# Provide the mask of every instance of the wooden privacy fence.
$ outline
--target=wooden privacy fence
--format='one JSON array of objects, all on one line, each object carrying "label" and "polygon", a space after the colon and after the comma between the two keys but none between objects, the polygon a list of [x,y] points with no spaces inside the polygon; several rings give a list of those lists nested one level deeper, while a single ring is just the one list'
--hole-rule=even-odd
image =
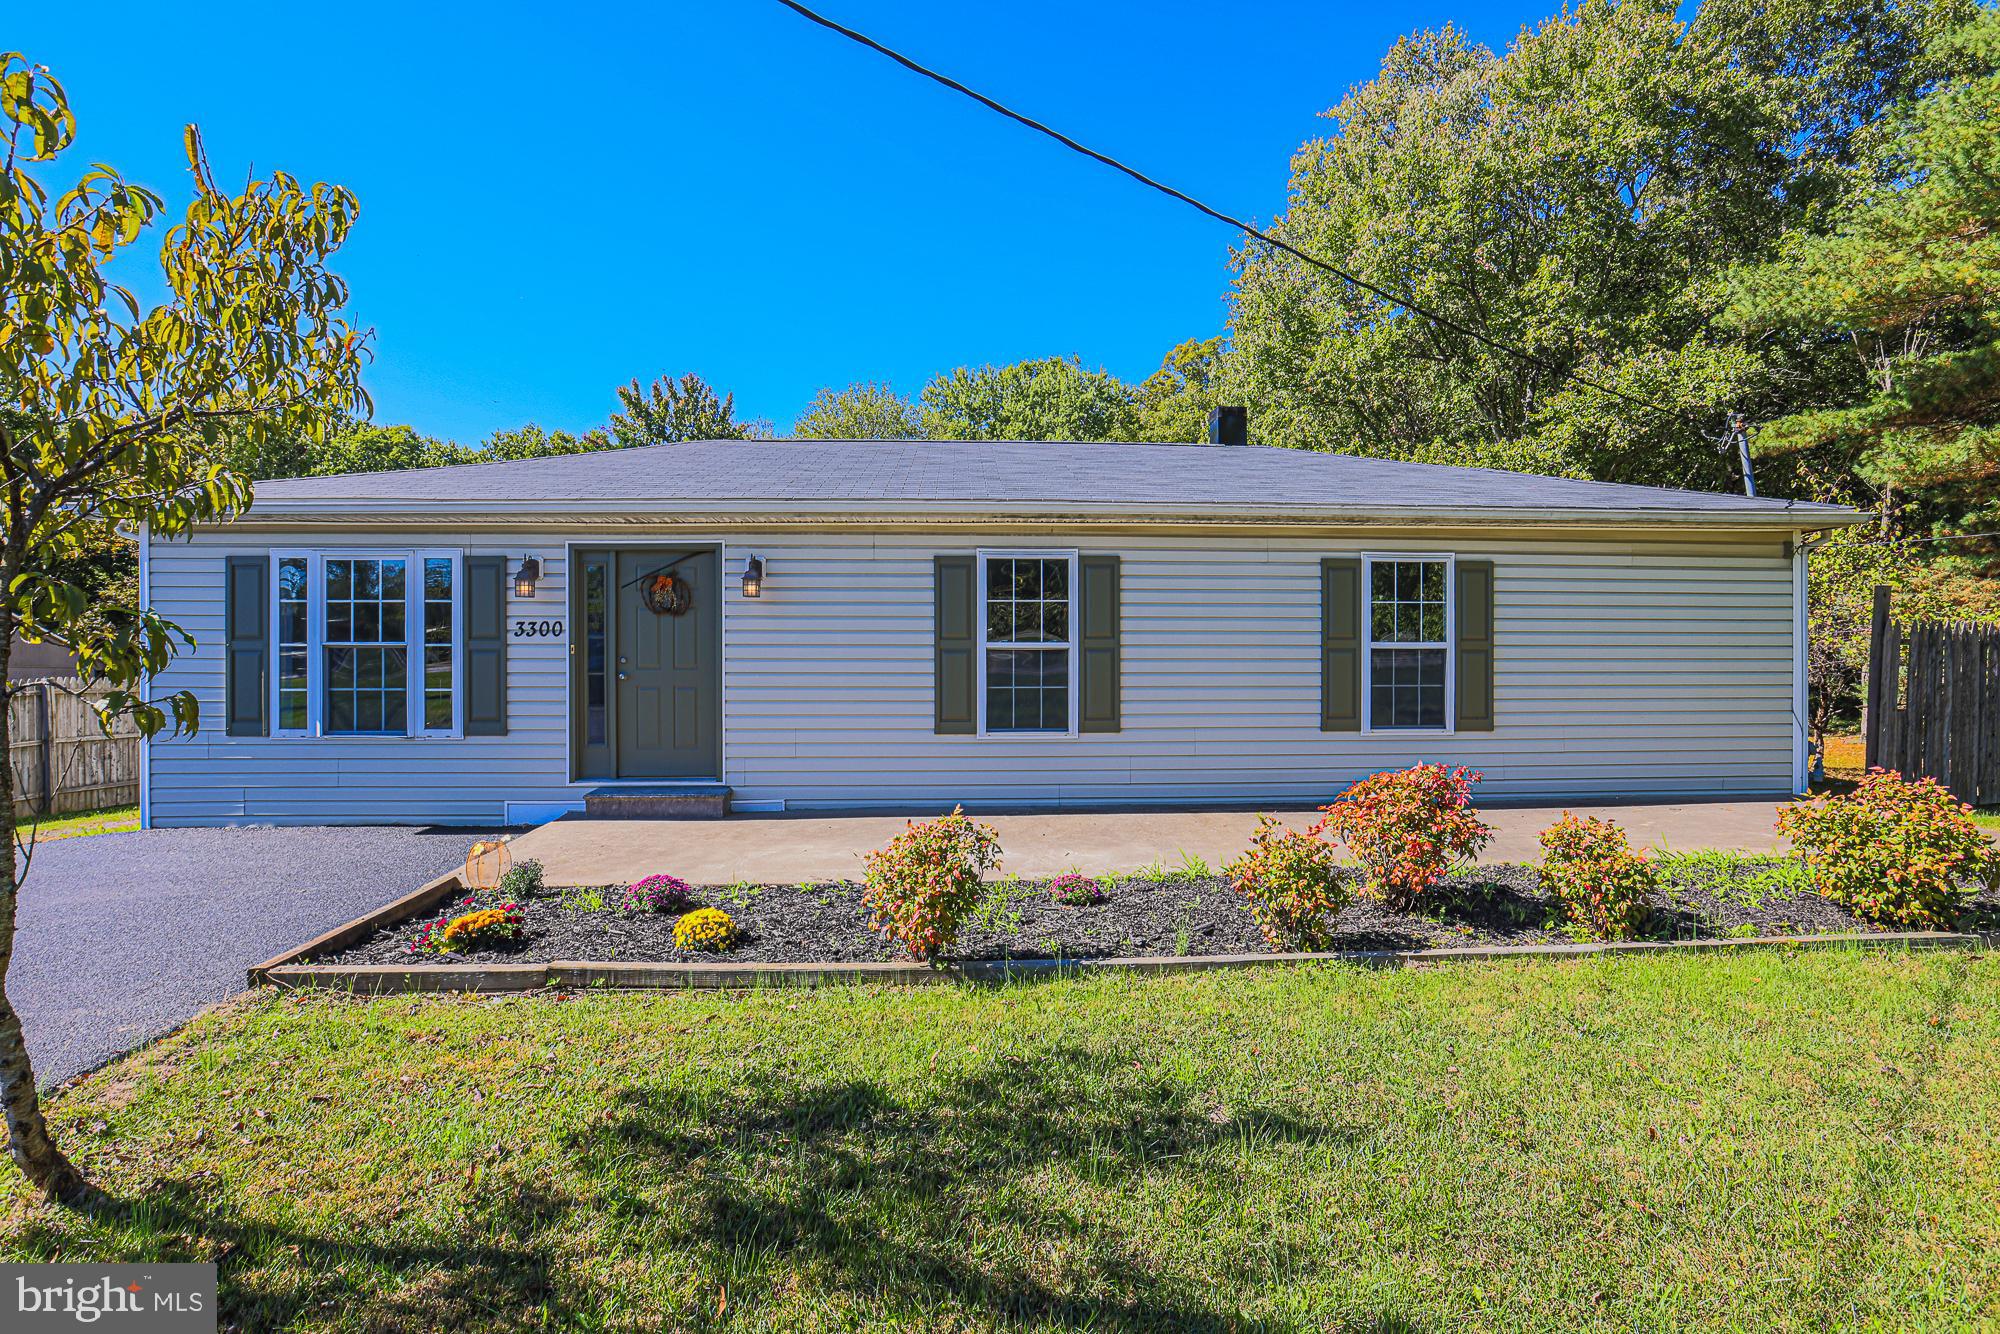
[{"label": "wooden privacy fence", "polygon": [[1916,622],[1904,628],[1890,618],[1890,589],[1875,588],[1864,726],[1865,764],[1915,776],[1933,776],[1966,803],[1983,806],[2000,804],[2000,628],[1962,623]]},{"label": "wooden privacy fence", "polygon": [[138,802],[139,746],[138,733],[128,718],[117,721],[110,736],[104,733],[88,701],[69,692],[82,690],[81,682],[72,678],[10,683],[15,693],[9,704],[11,732],[8,760],[13,777],[16,817],[61,814]]}]

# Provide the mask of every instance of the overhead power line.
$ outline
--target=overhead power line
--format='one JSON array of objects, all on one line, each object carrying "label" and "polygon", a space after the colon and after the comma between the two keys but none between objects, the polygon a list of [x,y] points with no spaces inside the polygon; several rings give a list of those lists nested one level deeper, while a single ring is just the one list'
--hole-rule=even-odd
[{"label": "overhead power line", "polygon": [[776,0],[800,16],[892,60],[912,72],[971,99],[990,110],[1054,140],[1072,150],[1316,268],[1323,270],[1395,307],[1551,375],[1565,377],[1615,399],[1696,425],[1683,411],[1663,406],[1583,375],[1428,308],[1410,298],[1394,294],[1323,259],[1154,178],[901,53],[863,33],[823,16],[796,0]]},{"label": "overhead power line", "polygon": [[1894,546],[1917,545],[1983,539],[2000,538],[2000,529],[1979,532],[1952,534],[1929,537],[1888,537],[1841,544],[1845,547],[1858,546]]}]

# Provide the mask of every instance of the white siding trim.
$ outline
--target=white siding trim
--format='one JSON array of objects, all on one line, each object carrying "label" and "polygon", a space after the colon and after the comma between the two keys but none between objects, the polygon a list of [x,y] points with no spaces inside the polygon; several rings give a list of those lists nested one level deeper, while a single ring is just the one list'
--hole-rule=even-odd
[{"label": "white siding trim", "polygon": [[[269,628],[268,738],[392,742],[416,738],[447,739],[463,737],[464,697],[464,565],[462,549],[434,546],[413,548],[285,545],[269,551],[267,618]],[[326,730],[325,563],[329,560],[402,560],[405,568],[405,731],[401,733],[330,733]],[[425,620],[427,613],[425,562],[432,558],[452,561],[452,726],[441,729],[426,728]],[[281,564],[289,558],[306,561],[306,726],[302,729],[280,729],[282,713],[280,655]]]},{"label": "white siding trim", "polygon": [[1808,557],[1802,533],[1794,535],[1792,543],[1793,583],[1793,692],[1792,712],[1794,727],[1792,789],[1795,794],[1804,794],[1808,791],[1810,776],[1808,753],[1809,734],[1807,723],[1809,716],[1808,666],[1809,642],[1808,598]]},{"label": "white siding trim", "polygon": [[[1448,737],[1455,735],[1456,701],[1456,558],[1452,553],[1428,552],[1362,552],[1360,614],[1363,619],[1361,639],[1361,732],[1389,735]],[[1445,659],[1445,724],[1438,728],[1411,728],[1377,727],[1372,722],[1372,660],[1376,642],[1373,638],[1372,569],[1377,561],[1443,561],[1446,565],[1445,610],[1446,624],[1443,648]]]},{"label": "white siding trim", "polygon": [[[976,638],[975,671],[976,712],[976,735],[983,738],[1074,740],[1080,733],[1080,685],[1078,553],[1075,549],[981,548],[976,550],[973,594]],[[1006,730],[996,733],[987,730],[987,684],[988,616],[986,602],[988,560],[995,558],[1013,559],[1066,560],[1067,570],[1069,636],[1063,647],[1068,653],[1068,676],[1066,696],[1068,704],[1067,730],[1060,732],[1044,730]]]}]

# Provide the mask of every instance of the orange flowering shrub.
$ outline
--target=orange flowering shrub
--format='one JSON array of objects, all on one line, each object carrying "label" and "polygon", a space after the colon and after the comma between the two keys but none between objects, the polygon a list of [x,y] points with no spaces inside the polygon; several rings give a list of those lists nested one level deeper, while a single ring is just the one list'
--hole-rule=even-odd
[{"label": "orange flowering shrub", "polygon": [[911,823],[886,846],[867,854],[863,903],[871,912],[871,927],[902,946],[916,960],[932,960],[951,946],[984,892],[983,875],[999,866],[1000,848],[997,833],[991,826],[975,823],[957,806],[952,813],[928,824]]},{"label": "orange flowering shrub", "polygon": [[1545,854],[1539,873],[1542,885],[1561,903],[1570,922],[1600,937],[1628,940],[1637,935],[1651,913],[1649,898],[1658,889],[1658,873],[1644,854],[1632,851],[1625,832],[1614,823],[1565,812],[1559,821],[1541,833],[1540,842]]},{"label": "orange flowering shrub", "polygon": [[1471,786],[1483,776],[1463,768],[1420,763],[1407,770],[1378,773],[1353,785],[1334,803],[1321,809],[1324,818],[1309,831],[1314,835],[1330,834],[1342,841],[1363,866],[1367,890],[1396,911],[1410,911],[1424,891],[1438,883],[1457,863],[1471,859],[1491,838],[1493,830],[1477,817],[1470,804]]},{"label": "orange flowering shrub", "polygon": [[1780,810],[1776,827],[1802,852],[1816,891],[1864,918],[1880,924],[1927,928],[1952,926],[1960,910],[1961,882],[1985,874],[1994,863],[1993,846],[1971,818],[1971,810],[1930,777],[1909,781],[1896,772],[1871,769],[1851,793],[1818,797]]},{"label": "orange flowering shrub", "polygon": [[525,935],[525,912],[516,902],[508,901],[493,907],[480,908],[476,896],[467,896],[453,910],[449,910],[418,928],[409,947],[411,953],[463,952],[518,941]]},{"label": "orange flowering shrub", "polygon": [[1350,896],[1339,872],[1333,847],[1314,834],[1286,828],[1268,815],[1261,815],[1249,849],[1226,868],[1235,890],[1249,900],[1262,934],[1274,950],[1322,950],[1331,947],[1331,921],[1347,904]]}]

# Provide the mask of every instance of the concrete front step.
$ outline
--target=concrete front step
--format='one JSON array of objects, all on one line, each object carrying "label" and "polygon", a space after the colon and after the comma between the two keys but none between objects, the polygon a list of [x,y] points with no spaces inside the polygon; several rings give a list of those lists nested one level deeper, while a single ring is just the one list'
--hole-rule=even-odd
[{"label": "concrete front step", "polygon": [[584,816],[590,819],[718,819],[727,815],[731,788],[719,782],[685,782],[597,788],[586,793]]}]

